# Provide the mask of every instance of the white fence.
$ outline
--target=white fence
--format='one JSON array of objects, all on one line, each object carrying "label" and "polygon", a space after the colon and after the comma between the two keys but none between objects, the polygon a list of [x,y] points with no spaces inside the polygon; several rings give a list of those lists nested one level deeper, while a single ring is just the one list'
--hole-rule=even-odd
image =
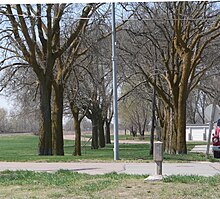
[{"label": "white fence", "polygon": [[[209,129],[209,125],[205,124],[197,125],[191,124],[193,125],[186,125],[186,141],[206,141],[208,139]],[[216,132],[215,131],[213,127],[212,133]]]}]

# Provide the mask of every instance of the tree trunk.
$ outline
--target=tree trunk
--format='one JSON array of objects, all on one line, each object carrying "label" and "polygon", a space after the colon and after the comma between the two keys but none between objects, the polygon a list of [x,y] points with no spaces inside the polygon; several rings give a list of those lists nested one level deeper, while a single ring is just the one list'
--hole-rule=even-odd
[{"label": "tree trunk", "polygon": [[105,126],[106,130],[106,144],[111,144],[111,139],[110,128],[110,124],[112,123],[108,122],[108,119],[106,119],[106,128]]},{"label": "tree trunk", "polygon": [[70,106],[74,121],[75,138],[75,146],[73,154],[75,156],[81,156],[81,129],[80,125],[83,118],[84,117],[80,118],[79,117],[79,108],[72,102],[70,102]]},{"label": "tree trunk", "polygon": [[177,154],[185,154],[187,153],[186,142],[186,103],[182,102],[179,106],[178,124],[177,135]]},{"label": "tree trunk", "polygon": [[187,102],[186,91],[184,88],[180,93],[179,98],[178,109],[178,113],[177,120],[178,118],[177,125],[178,123],[177,130],[177,154],[185,154],[187,153],[186,142],[186,104]]},{"label": "tree trunk", "polygon": [[142,123],[138,122],[138,130],[141,137],[142,135],[142,129],[141,124]]},{"label": "tree trunk", "polygon": [[39,155],[52,155],[52,137],[51,118],[51,86],[44,78],[40,83],[40,123],[39,142]]},{"label": "tree trunk", "polygon": [[[178,109],[177,107],[174,107],[174,113],[172,109],[170,109],[170,123],[169,127],[170,125],[169,131],[170,129],[170,139],[171,141],[170,146],[170,154],[176,154],[177,146],[177,135],[178,119],[178,113],[179,115]],[[175,104],[173,105],[175,106]]]},{"label": "tree trunk", "polygon": [[99,116],[99,121],[98,126],[99,130],[98,128],[99,134],[99,146],[102,148],[106,147],[105,146],[105,142],[104,127],[104,123],[105,121],[100,117]]},{"label": "tree trunk", "polygon": [[74,122],[75,134],[75,145],[74,156],[81,156],[81,134],[80,121],[76,118],[74,118]]},{"label": "tree trunk", "polygon": [[91,148],[93,149],[97,149],[99,148],[98,137],[98,121],[96,117],[97,116],[93,117],[91,121],[92,121],[92,143]]},{"label": "tree trunk", "polygon": [[79,110],[77,109],[78,110],[74,110],[73,116],[74,120],[75,138],[75,143],[74,156],[81,156],[81,130],[80,125],[79,114]]},{"label": "tree trunk", "polygon": [[177,153],[180,154],[185,154],[187,153],[186,140],[186,106],[188,94],[188,81],[190,73],[191,60],[192,56],[192,52],[188,49],[187,49],[186,53],[183,54],[183,59],[182,57],[183,62],[182,64],[183,66],[182,75],[179,89],[178,104],[178,115],[177,120],[178,118],[177,125],[178,123],[177,130]]},{"label": "tree trunk", "polygon": [[146,126],[147,122],[147,118],[145,117],[142,131],[142,134],[141,134],[144,140]]},{"label": "tree trunk", "polygon": [[62,122],[63,116],[63,86],[61,85],[56,85],[58,84],[54,85],[54,90],[53,107],[52,127],[52,136],[53,150],[53,154],[56,155],[64,155],[64,149],[63,144],[64,146],[63,135],[63,126]]}]

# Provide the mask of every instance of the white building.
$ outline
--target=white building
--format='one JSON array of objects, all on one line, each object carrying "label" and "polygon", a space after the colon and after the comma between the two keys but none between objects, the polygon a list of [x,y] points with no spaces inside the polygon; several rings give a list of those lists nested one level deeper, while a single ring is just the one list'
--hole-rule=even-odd
[{"label": "white building", "polygon": [[[209,124],[191,124],[189,125],[190,124],[186,125],[186,141],[207,141],[209,132]],[[215,128],[213,128],[212,131],[213,134],[215,132]]]}]

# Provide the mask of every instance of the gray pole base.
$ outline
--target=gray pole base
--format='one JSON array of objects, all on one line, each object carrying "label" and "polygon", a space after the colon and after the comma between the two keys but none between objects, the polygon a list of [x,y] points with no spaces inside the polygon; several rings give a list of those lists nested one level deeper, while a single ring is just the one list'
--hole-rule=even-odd
[{"label": "gray pole base", "polygon": [[149,176],[143,180],[145,181],[143,182],[156,181],[163,181],[163,176],[161,175],[151,175],[153,176]]},{"label": "gray pole base", "polygon": [[156,175],[162,175],[162,161],[155,161],[156,165]]},{"label": "gray pole base", "polygon": [[155,167],[156,165],[155,172],[157,174],[153,175],[152,175],[144,179],[144,182],[153,181],[163,181],[162,168],[162,161],[155,161]]}]

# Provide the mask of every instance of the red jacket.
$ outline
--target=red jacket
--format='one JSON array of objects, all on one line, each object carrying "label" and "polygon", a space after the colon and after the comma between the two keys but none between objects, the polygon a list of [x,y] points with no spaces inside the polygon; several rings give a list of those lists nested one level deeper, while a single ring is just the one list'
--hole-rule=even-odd
[{"label": "red jacket", "polygon": [[220,126],[217,126],[215,130],[215,135],[218,136],[220,135]]},{"label": "red jacket", "polygon": [[212,138],[212,144],[215,146],[220,146],[220,126],[217,126],[215,130],[215,133]]}]

